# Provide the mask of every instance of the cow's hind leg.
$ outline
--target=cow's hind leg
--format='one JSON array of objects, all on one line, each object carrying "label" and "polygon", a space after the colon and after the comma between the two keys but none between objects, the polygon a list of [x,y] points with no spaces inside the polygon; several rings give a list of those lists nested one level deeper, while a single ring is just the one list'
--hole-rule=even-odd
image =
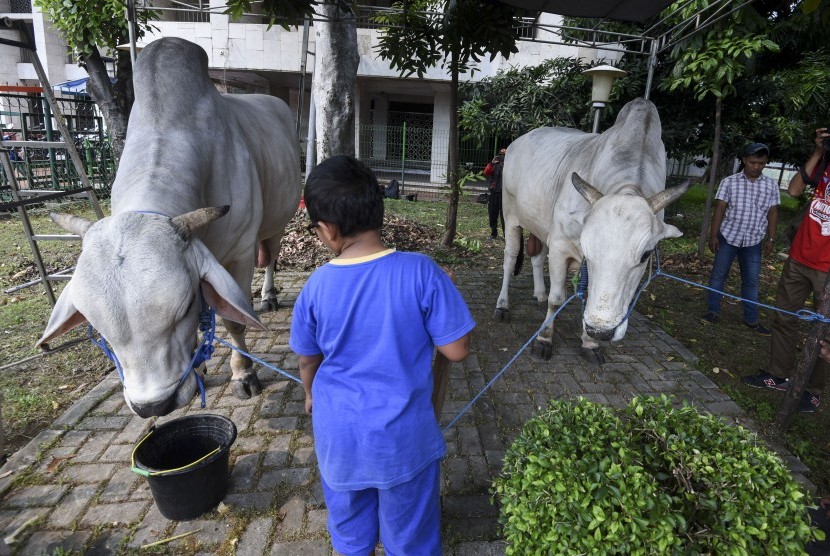
[{"label": "cow's hind leg", "polygon": [[534,291],[534,296],[541,307],[547,302],[547,293],[545,285],[544,270],[544,266],[545,258],[548,252],[546,245],[540,253],[532,257],[531,260],[533,273]]},{"label": "cow's hind leg", "polygon": [[518,272],[521,259],[519,257],[522,246],[522,228],[509,220],[506,221],[505,238],[505,243],[503,265],[503,276],[502,287],[497,301],[497,305],[494,314],[494,319],[498,321],[506,322],[510,321],[509,312],[508,294],[511,275]]},{"label": "cow's hind leg", "polygon": [[[260,393],[262,389],[261,384],[253,368],[252,360],[233,349],[231,356],[231,367],[232,371],[231,384],[234,395],[240,399],[247,399]],[[245,340],[245,326],[241,324],[222,318],[223,325],[229,333],[231,337],[233,345],[247,353],[247,348]]]},{"label": "cow's hind leg", "polygon": [[[279,306],[277,296],[278,292],[275,286],[274,278],[277,253],[272,249],[273,241],[260,241],[258,246],[257,261],[257,267],[265,267],[265,275],[261,292],[261,299],[260,310],[264,312],[277,310]],[[279,246],[279,239],[275,245]]]},{"label": "cow's hind leg", "polygon": [[264,312],[277,310],[279,306],[277,295],[278,293],[274,279],[275,272],[274,268],[276,263],[270,264],[266,267],[264,280],[261,292],[261,299],[260,310]]}]

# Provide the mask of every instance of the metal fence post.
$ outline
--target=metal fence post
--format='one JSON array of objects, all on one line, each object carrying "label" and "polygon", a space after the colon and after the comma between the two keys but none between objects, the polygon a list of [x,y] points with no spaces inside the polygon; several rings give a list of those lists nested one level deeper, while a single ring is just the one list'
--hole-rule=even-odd
[{"label": "metal fence post", "polygon": [[[41,101],[42,102],[44,119],[44,130],[46,137],[46,141],[53,141],[53,131],[51,122],[52,118],[51,108],[48,102],[44,95]],[[57,178],[58,174],[55,162],[55,150],[52,148],[48,148],[48,155],[52,187],[57,190],[61,187]]]}]

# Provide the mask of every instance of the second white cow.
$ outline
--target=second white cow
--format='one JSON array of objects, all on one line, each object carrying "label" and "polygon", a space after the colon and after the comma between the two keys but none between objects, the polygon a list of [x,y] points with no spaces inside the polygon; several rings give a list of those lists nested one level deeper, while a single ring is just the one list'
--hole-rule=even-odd
[{"label": "second white cow", "polygon": [[[94,223],[66,215],[56,215],[56,222],[83,236],[83,247],[73,276],[60,296],[39,345],[87,321],[110,343],[123,374],[125,400],[134,412],[143,417],[164,415],[191,402],[197,387],[196,372],[187,372],[193,356],[203,297],[222,317],[235,345],[245,350],[245,324],[264,328],[251,307],[250,290],[255,264],[269,268],[262,296],[267,306],[276,301],[271,266],[276,259],[285,227],[297,209],[300,193],[299,148],[290,111],[283,101],[266,95],[220,95],[208,75],[208,57],[200,46],[177,38],[163,38],[149,44],[139,56],[134,73],[135,102],[130,117],[126,142],[112,191],[112,215]],[[258,393],[261,387],[249,359],[234,351],[231,360],[234,394],[244,398]]]},{"label": "second white cow", "polygon": [[[655,107],[649,100],[637,99],[623,106],[614,125],[600,135],[567,128],[538,128],[520,137],[508,147],[503,172],[503,204],[506,232],[502,284],[495,315],[500,321],[509,318],[508,289],[522,246],[522,229],[529,231],[545,244],[545,250],[532,258],[535,296],[540,303],[545,302],[544,259],[547,252],[550,277],[547,318],[568,298],[567,275],[586,258],[589,278],[587,297],[583,318],[582,348],[585,357],[597,364],[604,362],[597,340],[621,340],[627,329],[627,313],[650,256],[660,239],[682,235],[677,228],[662,221],[662,210],[686,191],[689,183],[665,190],[665,149],[661,139],[660,119]],[[532,352],[548,360],[552,354],[552,324],[537,337]]]}]

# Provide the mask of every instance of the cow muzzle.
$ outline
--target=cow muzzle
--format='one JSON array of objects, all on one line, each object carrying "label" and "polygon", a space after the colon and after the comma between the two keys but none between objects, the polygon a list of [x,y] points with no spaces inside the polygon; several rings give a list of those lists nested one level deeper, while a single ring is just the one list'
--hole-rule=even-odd
[{"label": "cow muzzle", "polygon": [[129,399],[125,394],[125,399],[129,407],[140,417],[145,418],[163,416],[168,414],[174,409],[173,404],[176,396],[172,396],[164,400],[146,403],[131,403]]},{"label": "cow muzzle", "polygon": [[615,326],[606,327],[594,326],[590,325],[583,321],[585,333],[592,338],[599,341],[619,341],[623,339],[627,331],[628,319],[625,319]]},{"label": "cow muzzle", "polygon": [[586,333],[591,337],[599,341],[608,341],[614,338],[617,327],[609,328],[600,328],[592,326],[586,325],[585,328]]}]

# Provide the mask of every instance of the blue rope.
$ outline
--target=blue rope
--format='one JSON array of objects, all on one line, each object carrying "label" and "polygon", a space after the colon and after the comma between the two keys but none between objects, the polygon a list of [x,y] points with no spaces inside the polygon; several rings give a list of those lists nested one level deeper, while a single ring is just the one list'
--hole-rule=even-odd
[{"label": "blue rope", "polygon": [[296,382],[301,383],[301,379],[285,371],[275,367],[230,343],[216,336],[215,340],[220,343],[236,351],[254,361]]},{"label": "blue rope", "polygon": [[663,272],[660,265],[659,253],[655,249],[657,265],[657,269],[654,276],[664,276],[688,285],[698,287],[713,292],[718,293],[725,296],[745,303],[748,303],[797,318],[802,320],[825,323],[830,323],[830,318],[813,311],[806,309],[801,309],[795,312],[788,311],[780,308],[759,302],[750,300],[698,283],[667,273]]},{"label": "blue rope", "polygon": [[564,308],[567,304],[575,298],[578,294],[574,294],[563,303],[543,324],[530,338],[508,362],[461,411],[444,428],[442,432],[446,432],[455,425],[455,424],[482,396],[518,358],[521,354],[536,338],[556,317]]},{"label": "blue rope", "polygon": [[124,375],[120,363],[115,354],[111,349],[103,336],[99,334],[97,338],[95,335],[95,330],[90,323],[87,328],[87,334],[89,338],[95,345],[99,347],[109,360],[115,364],[121,382],[124,383]]}]

